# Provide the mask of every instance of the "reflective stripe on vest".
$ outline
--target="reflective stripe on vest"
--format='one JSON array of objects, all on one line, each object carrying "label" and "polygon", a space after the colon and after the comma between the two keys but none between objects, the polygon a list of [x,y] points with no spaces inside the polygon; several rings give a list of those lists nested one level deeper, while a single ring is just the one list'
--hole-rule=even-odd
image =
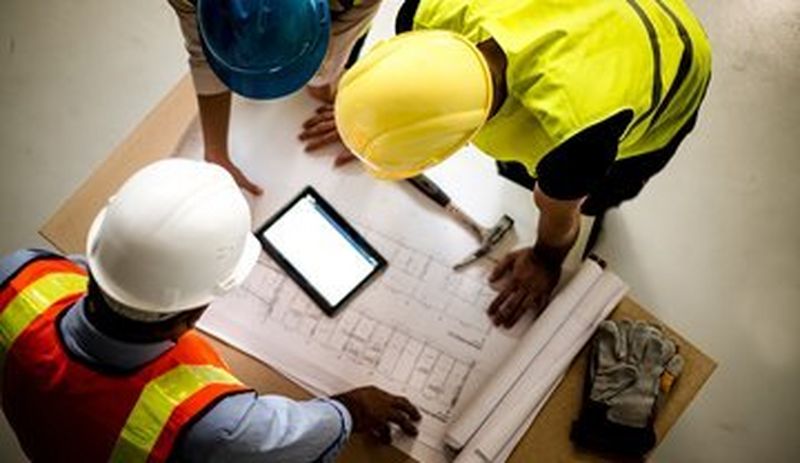
[{"label": "reflective stripe on vest", "polygon": [[683,50],[676,75],[666,95],[661,102],[660,106],[653,117],[651,122],[651,126],[655,124],[681,88],[692,66],[694,54],[694,45],[690,35],[682,21],[668,5],[662,0],[656,0],[657,4],[670,18],[679,34],[680,39],[683,44]]},{"label": "reflective stripe on vest", "polygon": [[[45,273],[26,285],[11,298],[9,302],[0,308],[0,350],[3,354],[9,350],[16,339],[36,318],[57,302],[71,296],[75,296],[84,293],[87,287],[88,279],[84,274],[73,271],[60,271],[56,273]],[[48,261],[31,263],[31,273],[38,275],[37,270],[51,265]],[[12,287],[4,288],[4,292],[16,290]],[[25,278],[22,274],[19,278]]]},{"label": "reflective stripe on vest", "polygon": [[662,94],[662,75],[661,68],[662,54],[657,33],[652,21],[636,0],[626,0],[641,21],[647,33],[648,39],[652,53],[653,79],[651,91],[650,105],[647,110],[636,117],[629,131],[634,130],[638,125],[646,120],[660,105]]},{"label": "reflective stripe on vest", "polygon": [[[170,350],[135,372],[119,376],[104,374],[70,358],[59,340],[57,321],[60,314],[72,307],[77,299],[85,295],[88,279],[83,268],[64,258],[55,256],[28,261],[0,287],[0,365],[7,373],[4,378],[3,408],[23,447],[33,461],[74,461],[163,462],[168,460],[182,431],[207,409],[224,397],[249,390],[230,373],[222,360],[209,344],[192,331],[185,333]],[[69,438],[63,439],[64,430],[68,431]]]},{"label": "reflective stripe on vest", "polygon": [[147,383],[128,418],[112,453],[110,461],[117,462],[146,462],[160,435],[176,408],[194,394],[211,385],[220,384],[238,386],[242,384],[229,372],[221,368],[208,365],[180,365]]}]

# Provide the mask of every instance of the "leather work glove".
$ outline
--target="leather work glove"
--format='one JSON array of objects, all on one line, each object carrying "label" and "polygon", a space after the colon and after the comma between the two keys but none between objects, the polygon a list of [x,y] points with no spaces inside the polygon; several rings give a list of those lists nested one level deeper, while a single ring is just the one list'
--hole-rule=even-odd
[{"label": "leather work glove", "polygon": [[588,448],[631,456],[642,456],[655,446],[655,435],[653,425],[657,402],[666,393],[683,368],[683,358],[678,354],[676,344],[664,334],[660,328],[641,321],[603,321],[593,339],[592,349],[585,391],[584,404],[580,417],[573,425],[571,437],[577,444]]}]

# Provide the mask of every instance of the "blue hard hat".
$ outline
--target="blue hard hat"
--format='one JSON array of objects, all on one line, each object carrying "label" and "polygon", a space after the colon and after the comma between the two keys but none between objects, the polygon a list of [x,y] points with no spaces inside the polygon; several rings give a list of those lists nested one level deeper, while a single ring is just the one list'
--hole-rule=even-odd
[{"label": "blue hard hat", "polygon": [[248,98],[269,99],[281,97],[300,89],[314,76],[326,54],[330,30],[330,14],[327,0],[197,0],[198,27],[207,60],[214,73],[233,91]]}]

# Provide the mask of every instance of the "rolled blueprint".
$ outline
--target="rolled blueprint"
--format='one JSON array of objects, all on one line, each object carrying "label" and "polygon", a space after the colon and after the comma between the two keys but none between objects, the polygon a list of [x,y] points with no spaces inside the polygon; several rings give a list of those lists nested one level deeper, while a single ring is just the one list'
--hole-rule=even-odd
[{"label": "rolled blueprint", "polygon": [[570,316],[532,362],[474,436],[470,444],[485,461],[495,462],[500,461],[504,448],[517,443],[508,443],[513,436],[521,437],[519,430],[530,416],[543,406],[547,397],[564,374],[575,357],[589,340],[599,324],[605,319],[624,296],[628,288],[617,276],[610,272],[604,272],[576,306]]},{"label": "rolled blueprint", "polygon": [[523,424],[508,441],[499,455],[497,459],[499,461],[505,461],[509,458],[516,446],[526,433],[535,420],[541,410],[543,409],[550,397],[561,382],[563,375],[554,382],[549,390],[545,395],[543,399],[533,412],[528,416]]},{"label": "rolled blueprint", "polygon": [[[552,386],[541,403],[537,407],[526,419],[525,423],[517,431],[514,436],[509,439],[507,444],[498,456],[497,461],[506,461],[512,453],[516,445],[524,436],[528,429],[532,424],[538,414],[544,406],[549,397],[555,390],[563,377],[557,380]],[[486,459],[477,452],[477,446],[474,444],[475,440],[471,440],[461,451],[454,463],[486,463]]]},{"label": "rolled blueprint", "polygon": [[603,272],[602,268],[593,260],[587,260],[568,284],[559,291],[541,315],[522,338],[517,347],[489,382],[485,384],[469,406],[448,427],[444,440],[445,444],[454,449],[462,449],[512,388],[526,369],[569,317],[577,305]]}]

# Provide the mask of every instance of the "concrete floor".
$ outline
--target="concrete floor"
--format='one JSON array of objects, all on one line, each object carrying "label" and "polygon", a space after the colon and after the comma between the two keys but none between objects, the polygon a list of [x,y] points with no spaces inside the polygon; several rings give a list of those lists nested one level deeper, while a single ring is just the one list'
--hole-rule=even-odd
[{"label": "concrete floor", "polygon": [[[599,251],[631,285],[635,297],[719,361],[720,369],[653,457],[654,462],[800,462],[800,441],[797,437],[800,409],[795,395],[800,388],[800,207],[800,158],[794,131],[800,129],[800,4],[794,0],[734,0],[707,2],[689,1],[705,25],[715,51],[713,81],[697,127],[667,171],[651,183],[639,199],[611,215]],[[0,254],[20,247],[45,245],[35,232],[41,224],[185,72],[184,56],[176,22],[165,0],[128,2],[93,0],[50,2],[4,0],[0,2],[0,219]],[[0,421],[0,462],[25,461],[4,421]]]}]

